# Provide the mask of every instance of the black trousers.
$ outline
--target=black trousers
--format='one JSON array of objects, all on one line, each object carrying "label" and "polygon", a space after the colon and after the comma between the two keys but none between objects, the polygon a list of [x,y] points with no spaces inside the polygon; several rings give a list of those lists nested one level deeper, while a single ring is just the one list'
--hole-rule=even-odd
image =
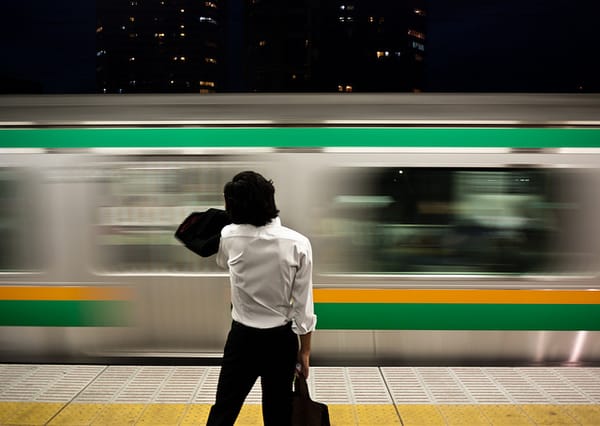
[{"label": "black trousers", "polygon": [[285,426],[291,424],[292,400],[292,386],[298,350],[298,338],[291,328],[291,324],[269,329],[259,329],[248,327],[234,321],[226,342],[216,395],[216,402],[211,408],[206,426],[229,426],[233,425],[248,394],[259,376],[261,377],[263,422],[265,426]]}]

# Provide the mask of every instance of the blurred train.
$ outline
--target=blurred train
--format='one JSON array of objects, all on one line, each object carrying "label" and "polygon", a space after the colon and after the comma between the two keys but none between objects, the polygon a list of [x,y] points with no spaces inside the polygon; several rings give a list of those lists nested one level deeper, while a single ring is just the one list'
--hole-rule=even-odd
[{"label": "blurred train", "polygon": [[313,363],[318,364],[598,364],[600,354],[600,95],[453,94],[227,95],[202,96],[0,96],[0,361],[46,360],[149,359],[218,360],[231,319],[227,272],[184,248],[172,234],[189,212],[223,207],[222,186],[239,170],[256,170],[274,181],[282,222],[310,237],[315,257],[314,296],[319,325],[314,337]]}]

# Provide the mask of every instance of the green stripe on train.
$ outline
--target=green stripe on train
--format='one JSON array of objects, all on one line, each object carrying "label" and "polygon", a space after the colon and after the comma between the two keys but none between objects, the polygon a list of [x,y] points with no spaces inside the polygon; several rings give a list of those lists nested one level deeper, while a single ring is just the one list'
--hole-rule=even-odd
[{"label": "green stripe on train", "polygon": [[131,319],[132,303],[127,301],[54,301],[32,300],[0,300],[0,326],[50,326],[71,327],[94,326],[120,326],[131,325]]},{"label": "green stripe on train", "polygon": [[540,330],[600,330],[600,305],[512,304],[405,304],[353,303],[316,303],[315,308],[318,319],[317,329],[392,330]]},{"label": "green stripe on train", "polygon": [[103,129],[79,128],[75,129],[0,129],[0,148],[62,148],[161,147],[301,147],[310,148],[333,147],[498,147],[521,148],[568,147],[600,147],[600,129],[534,128],[136,128]]}]

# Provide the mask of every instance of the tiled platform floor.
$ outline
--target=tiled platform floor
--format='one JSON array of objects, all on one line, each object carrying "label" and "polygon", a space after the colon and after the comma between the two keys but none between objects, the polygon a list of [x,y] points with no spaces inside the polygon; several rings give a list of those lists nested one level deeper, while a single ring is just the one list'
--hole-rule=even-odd
[{"label": "tiled platform floor", "polygon": [[[313,399],[329,404],[332,425],[424,425],[581,425],[600,426],[600,368],[583,368],[573,367],[551,368],[540,367],[522,368],[496,367],[492,368],[376,367],[312,367],[309,383]],[[25,364],[0,364],[0,425],[179,425],[204,424],[214,397],[219,367],[182,366],[41,365]],[[261,425],[260,388],[255,386],[248,398],[236,425]]]}]

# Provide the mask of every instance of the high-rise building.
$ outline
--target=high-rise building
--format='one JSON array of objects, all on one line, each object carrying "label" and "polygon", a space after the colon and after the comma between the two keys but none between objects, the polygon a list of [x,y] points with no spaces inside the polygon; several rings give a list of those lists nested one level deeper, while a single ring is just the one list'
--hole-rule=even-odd
[{"label": "high-rise building", "polygon": [[245,64],[246,83],[250,91],[339,91],[344,92],[361,91],[420,91],[422,84],[426,29],[424,0],[391,1],[387,0],[298,0],[292,3],[279,0],[246,0],[244,13],[246,25]]},{"label": "high-rise building", "polygon": [[424,0],[296,0],[292,2],[281,0],[99,0],[97,8],[97,87],[100,92],[115,93],[156,92],[184,92],[207,93],[228,91],[285,92],[311,91],[324,92],[417,91],[421,89],[426,38]]},{"label": "high-rise building", "polygon": [[220,90],[222,72],[223,48],[223,34],[224,0],[98,0],[97,5],[97,88],[102,93],[179,92],[211,93]]}]

